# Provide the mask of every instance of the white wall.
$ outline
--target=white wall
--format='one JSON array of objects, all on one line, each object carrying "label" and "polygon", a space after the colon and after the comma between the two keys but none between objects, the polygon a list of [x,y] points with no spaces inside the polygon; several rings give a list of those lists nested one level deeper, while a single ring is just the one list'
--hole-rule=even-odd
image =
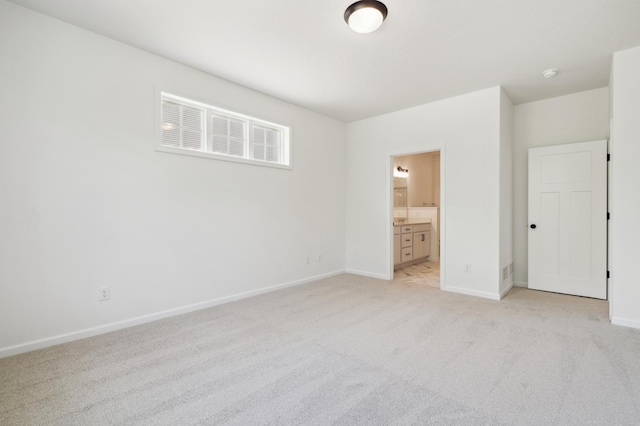
[{"label": "white wall", "polygon": [[[0,5],[0,204],[0,357],[162,316],[185,306],[200,307],[219,299],[342,271],[345,266],[345,124],[2,1]],[[163,153],[154,151],[156,85],[235,111],[293,126],[294,167],[291,171]],[[111,286],[111,300],[98,303],[97,288]],[[306,254],[312,255],[309,266],[303,261]],[[318,253],[323,253],[323,263],[316,262]]]},{"label": "white wall", "polygon": [[611,145],[611,180],[610,209],[611,213],[610,228],[610,253],[611,319],[614,324],[640,328],[640,280],[636,267],[640,251],[637,246],[640,239],[640,198],[639,193],[640,179],[640,47],[614,53],[612,72],[612,113],[613,119]]},{"label": "white wall", "polygon": [[[441,267],[444,272],[445,289],[492,298],[499,298],[499,171],[500,87],[481,91],[353,123],[347,124],[347,268],[351,272],[388,279],[392,275],[391,249],[391,178],[392,156],[441,149],[443,172],[441,206]],[[465,273],[463,266],[471,263],[471,273]]]},{"label": "white wall", "polygon": [[528,218],[528,148],[607,139],[609,136],[608,87],[594,90],[569,95],[515,106],[514,111],[514,275],[515,285],[526,286],[528,273]]},{"label": "white wall", "polygon": [[[499,227],[500,231],[500,260],[499,264],[500,272],[500,293],[503,297],[513,286],[513,275],[509,267],[513,260],[513,140],[513,126],[514,108],[512,102],[502,89],[500,95],[500,205]],[[503,269],[507,272],[506,277],[502,273]]]}]

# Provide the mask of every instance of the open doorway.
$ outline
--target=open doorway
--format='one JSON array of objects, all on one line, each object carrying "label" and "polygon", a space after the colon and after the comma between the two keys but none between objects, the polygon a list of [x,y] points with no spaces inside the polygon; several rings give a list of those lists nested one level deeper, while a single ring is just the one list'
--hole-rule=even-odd
[{"label": "open doorway", "polygon": [[431,151],[392,157],[393,195],[393,280],[419,284],[437,288],[441,287],[440,257],[441,249],[441,154],[440,150]]}]

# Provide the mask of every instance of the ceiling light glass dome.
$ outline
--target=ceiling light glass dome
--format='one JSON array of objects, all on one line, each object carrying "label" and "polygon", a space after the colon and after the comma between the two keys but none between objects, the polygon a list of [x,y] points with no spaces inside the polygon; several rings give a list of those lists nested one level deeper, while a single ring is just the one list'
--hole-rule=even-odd
[{"label": "ceiling light glass dome", "polygon": [[373,0],[363,0],[352,4],[345,10],[344,18],[352,30],[359,33],[369,33],[374,31],[380,27],[387,15],[387,8],[383,3]]}]

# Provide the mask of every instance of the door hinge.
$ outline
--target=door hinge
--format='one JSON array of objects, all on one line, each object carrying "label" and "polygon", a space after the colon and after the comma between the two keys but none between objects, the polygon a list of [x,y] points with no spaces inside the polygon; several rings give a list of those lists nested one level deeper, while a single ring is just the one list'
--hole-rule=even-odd
[{"label": "door hinge", "polygon": [[607,279],[610,278],[610,271],[607,271]]},{"label": "door hinge", "polygon": [[611,159],[611,154],[608,153],[607,156],[607,161],[610,161]]},{"label": "door hinge", "polygon": [[607,220],[610,220],[610,212],[607,212]]}]

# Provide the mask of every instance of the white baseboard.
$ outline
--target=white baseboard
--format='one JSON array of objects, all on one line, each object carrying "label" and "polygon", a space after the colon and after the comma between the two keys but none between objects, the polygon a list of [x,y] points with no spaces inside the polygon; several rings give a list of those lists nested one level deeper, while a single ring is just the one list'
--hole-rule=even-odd
[{"label": "white baseboard", "polygon": [[480,297],[493,300],[501,300],[501,294],[467,289],[457,287],[445,286],[440,288],[446,291],[473,296]]},{"label": "white baseboard", "polygon": [[623,326],[638,329],[640,329],[640,321],[636,320],[632,320],[616,317],[615,316],[611,318],[611,323],[615,325]]},{"label": "white baseboard", "polygon": [[505,297],[508,292],[513,288],[514,284],[515,283],[511,282],[506,289],[501,292],[499,296],[499,300],[500,300]]},{"label": "white baseboard", "polygon": [[246,298],[270,292],[311,282],[345,273],[345,269],[336,271],[259,289],[188,305],[159,312],[99,326],[32,341],[4,348],[0,348],[0,358],[3,358],[85,338],[94,336],[142,324],[199,310]]},{"label": "white baseboard", "polygon": [[527,282],[515,281],[513,283],[514,286],[519,287],[528,288],[528,284]]},{"label": "white baseboard", "polygon": [[373,278],[385,280],[389,281],[389,277],[385,275],[367,272],[365,271],[356,270],[352,269],[347,269],[346,272],[347,273]]}]

